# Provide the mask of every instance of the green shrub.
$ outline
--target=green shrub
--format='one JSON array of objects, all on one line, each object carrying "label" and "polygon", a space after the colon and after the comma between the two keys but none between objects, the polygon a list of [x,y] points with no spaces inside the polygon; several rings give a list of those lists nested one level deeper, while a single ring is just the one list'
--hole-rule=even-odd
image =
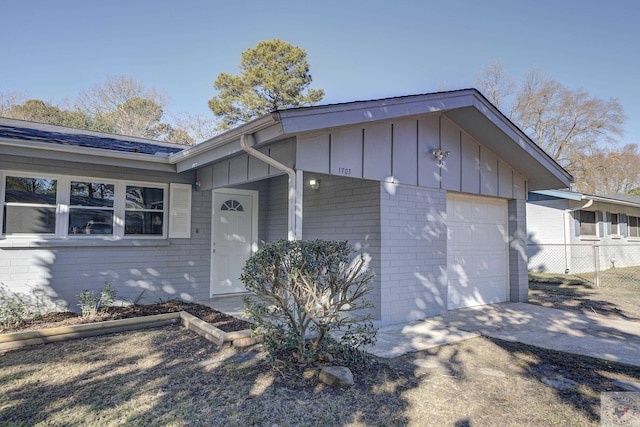
[{"label": "green shrub", "polygon": [[245,299],[245,313],[254,326],[255,331],[263,336],[263,343],[267,351],[274,357],[284,352],[291,352],[299,363],[313,362],[321,352],[338,353],[353,362],[362,361],[362,347],[375,342],[376,329],[372,325],[370,316],[365,311],[373,305],[363,298],[368,292],[367,285],[375,276],[367,271],[363,256],[352,258],[352,248],[347,242],[325,241],[288,241],[280,240],[266,245],[248,260],[240,277],[247,289],[257,296]]},{"label": "green shrub", "polygon": [[116,291],[112,289],[109,282],[105,282],[105,284],[101,291],[99,297],[91,290],[86,289],[77,295],[78,305],[81,309],[81,313],[83,317],[93,317],[100,313],[104,313],[108,307],[110,307],[114,303],[116,295]]},{"label": "green shrub", "polygon": [[25,303],[20,298],[20,297],[14,294],[10,298],[4,299],[0,302],[0,324],[4,327],[19,327],[24,321],[24,320],[35,315],[27,307]]}]

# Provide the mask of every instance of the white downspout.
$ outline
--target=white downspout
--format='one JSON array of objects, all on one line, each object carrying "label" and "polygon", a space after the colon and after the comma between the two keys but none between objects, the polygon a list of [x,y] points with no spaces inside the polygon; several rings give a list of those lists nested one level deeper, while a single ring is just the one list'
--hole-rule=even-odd
[{"label": "white downspout", "polygon": [[571,219],[570,213],[590,207],[595,200],[591,199],[585,204],[574,208],[564,209],[565,215],[564,227],[565,231],[564,236],[565,260],[565,275],[570,271],[569,264],[570,264],[569,260],[570,256],[569,249],[567,245],[571,240],[571,231],[573,228],[573,223]]},{"label": "white downspout", "polygon": [[303,185],[302,176],[302,172],[297,172],[293,169],[288,167],[248,145],[249,136],[246,133],[240,136],[240,144],[242,149],[251,156],[260,160],[274,167],[279,170],[286,172],[288,176],[288,240],[293,240],[302,239],[302,212],[298,217],[297,212],[297,205],[302,206],[302,189]]}]

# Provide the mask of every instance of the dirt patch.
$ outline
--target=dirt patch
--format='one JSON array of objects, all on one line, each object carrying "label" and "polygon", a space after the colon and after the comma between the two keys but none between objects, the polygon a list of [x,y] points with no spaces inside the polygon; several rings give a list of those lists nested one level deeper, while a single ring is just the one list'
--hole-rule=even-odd
[{"label": "dirt patch", "polygon": [[635,321],[640,321],[640,288],[618,287],[611,286],[603,287],[595,287],[589,284],[574,280],[566,280],[550,277],[552,278],[537,278],[529,282],[529,302],[537,305],[581,312],[585,314],[596,315]]},{"label": "dirt patch", "polygon": [[10,328],[0,328],[0,333],[4,333],[33,330],[56,327],[76,325],[95,322],[137,317],[182,311],[185,311],[226,332],[236,331],[251,328],[249,323],[220,312],[201,304],[178,301],[169,301],[160,303],[141,305],[118,306],[110,307],[103,313],[91,318],[82,317],[79,313],[65,312],[54,312],[28,319],[18,327]]},{"label": "dirt patch", "polygon": [[[0,425],[140,426],[153,425],[181,426],[192,425],[222,426],[271,425],[285,426],[456,425],[516,426],[529,425],[566,425],[599,426],[599,398],[602,391],[620,390],[612,381],[640,382],[640,369],[481,337],[392,359],[376,359],[364,370],[357,372],[355,387],[335,390],[318,382],[319,366],[306,367],[279,361],[269,362],[258,345],[243,353],[230,348],[219,348],[176,325],[156,329],[116,334],[37,346],[5,353],[0,359]],[[570,387],[561,389],[548,385],[547,378],[565,378]]]},{"label": "dirt patch", "polygon": [[[600,425],[600,398],[603,391],[624,391],[620,383],[640,384],[640,368],[488,338],[480,337],[391,359],[374,358],[371,364],[355,373],[356,386],[346,389],[337,389],[322,385],[318,380],[320,365],[302,366],[286,361],[269,361],[259,345],[243,351],[218,347],[177,325],[43,345],[7,352],[0,357],[0,425],[140,426],[153,425],[181,426],[192,425],[220,426],[271,425],[286,426],[454,425],[517,426],[596,426]],[[619,291],[609,294],[571,285],[532,284],[531,302],[549,306],[638,320],[638,312],[621,303],[636,304],[637,292],[624,299]],[[188,307],[172,301],[170,307],[142,306],[146,315],[182,310],[204,318],[216,310],[195,304]],[[130,318],[143,312],[129,308]],[[71,321],[64,315],[63,323]]]}]

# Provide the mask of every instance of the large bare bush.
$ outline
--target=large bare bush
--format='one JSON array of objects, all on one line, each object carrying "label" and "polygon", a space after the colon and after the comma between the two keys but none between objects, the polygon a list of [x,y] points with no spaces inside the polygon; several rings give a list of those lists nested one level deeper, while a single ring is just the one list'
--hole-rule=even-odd
[{"label": "large bare bush", "polygon": [[[246,298],[245,303],[245,312],[263,338],[266,349],[273,355],[292,351],[297,361],[303,363],[311,362],[320,354],[325,352],[340,353],[353,361],[360,361],[362,346],[374,343],[376,333],[366,309],[373,306],[364,298],[368,291],[367,285],[375,276],[366,269],[366,261],[363,256],[352,257],[352,248],[347,242],[325,241],[290,241],[280,240],[266,245],[246,262],[241,278],[247,289],[255,294],[255,298]],[[341,338],[330,336],[332,331]]]}]

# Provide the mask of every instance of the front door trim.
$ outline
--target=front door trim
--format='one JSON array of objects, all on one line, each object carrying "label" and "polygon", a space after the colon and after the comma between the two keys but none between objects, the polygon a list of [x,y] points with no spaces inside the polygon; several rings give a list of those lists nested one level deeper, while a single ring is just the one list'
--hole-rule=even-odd
[{"label": "front door trim", "polygon": [[[251,239],[251,254],[255,253],[258,248],[258,191],[250,190],[228,188],[212,189],[211,220],[211,227],[210,250],[211,259],[210,268],[210,288],[209,293],[210,297],[214,296],[214,279],[215,259],[213,255],[215,250],[214,243],[214,229],[216,221],[217,204],[221,197],[227,198],[231,195],[237,195],[235,194],[250,196],[252,197],[251,228],[252,228]],[[238,276],[241,274],[238,271]]]}]

